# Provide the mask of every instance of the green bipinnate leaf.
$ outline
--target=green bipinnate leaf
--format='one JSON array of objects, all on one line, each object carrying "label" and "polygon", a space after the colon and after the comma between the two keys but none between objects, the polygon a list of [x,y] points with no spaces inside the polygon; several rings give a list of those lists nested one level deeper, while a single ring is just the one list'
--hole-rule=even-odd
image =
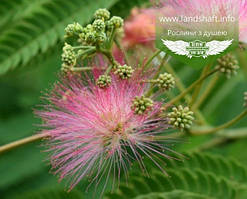
[{"label": "green bipinnate leaf", "polygon": [[72,191],[68,193],[63,190],[58,188],[59,189],[50,189],[38,190],[34,192],[29,192],[31,193],[24,194],[15,198],[16,199],[83,199],[83,195],[82,192],[75,190]]},{"label": "green bipinnate leaf", "polygon": [[63,40],[64,32],[64,28],[70,23],[77,21],[83,25],[91,20],[96,9],[101,8],[108,8],[112,11],[112,15],[119,15],[123,17],[126,17],[134,6],[139,6],[148,1],[149,0],[129,0],[125,1],[113,0],[99,0],[95,1],[87,0],[34,0],[36,1],[27,0],[13,1],[3,0],[0,6],[0,17],[1,15],[0,24],[1,29],[0,42],[0,75],[1,75],[22,65],[26,65],[35,58],[48,51],[52,47],[56,47],[57,42]]},{"label": "green bipinnate leaf", "polygon": [[[150,177],[145,177],[136,167],[130,175],[128,187],[127,185],[121,185],[118,190],[113,193],[106,194],[105,199],[217,199],[221,198],[228,199],[244,199],[247,189],[247,169],[242,165],[233,160],[225,159],[219,156],[204,154],[206,153],[193,153],[189,154],[185,154],[186,159],[183,161],[171,160],[173,159],[163,160],[167,163],[166,168],[167,175],[157,168],[149,167],[149,173]],[[152,164],[149,160],[144,160],[146,165]]]},{"label": "green bipinnate leaf", "polygon": [[88,0],[73,0],[69,1],[65,0],[50,0],[36,6],[18,21],[15,25],[11,26],[1,34],[0,39],[0,75],[5,73],[9,70],[13,69],[20,65],[25,65],[34,57],[40,53],[43,53],[56,44],[56,42],[62,39],[64,34],[64,29],[68,23],[72,23],[73,21],[77,21],[83,24],[90,21],[91,17],[97,8],[104,7],[108,8],[114,4],[117,0],[99,0],[96,2]]},{"label": "green bipinnate leaf", "polygon": [[141,195],[135,198],[138,199],[181,199],[181,195],[182,197],[182,199],[211,199],[211,197],[205,196],[199,194],[183,191],[179,190],[175,190],[167,193],[152,193],[145,195]]}]

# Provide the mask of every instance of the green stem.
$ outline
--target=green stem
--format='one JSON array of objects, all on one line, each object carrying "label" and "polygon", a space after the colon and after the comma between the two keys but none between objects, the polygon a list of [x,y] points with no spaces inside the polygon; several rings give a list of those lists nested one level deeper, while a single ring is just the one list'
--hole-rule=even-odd
[{"label": "green stem", "polygon": [[238,50],[239,60],[239,61],[241,68],[245,75],[246,78],[247,76],[247,68],[246,59],[247,55],[246,57],[246,51],[240,50]]},{"label": "green stem", "polygon": [[206,90],[203,92],[199,99],[192,107],[193,111],[194,110],[198,109],[201,105],[206,99],[209,95],[216,84],[219,78],[219,77],[217,74],[212,77],[214,78],[212,78],[207,86]]},{"label": "green stem", "polygon": [[[164,66],[167,72],[168,72],[173,75],[173,76],[175,79],[176,85],[180,92],[184,92],[185,91],[185,87],[181,81],[181,80],[168,62],[166,62],[166,64]],[[205,119],[199,110],[194,110],[196,117],[197,118],[199,123],[204,124],[206,124],[207,123]],[[186,102],[189,103],[191,100],[191,96],[188,94],[186,94],[185,97]]]},{"label": "green stem", "polygon": [[91,54],[96,52],[96,48],[94,47],[91,48],[84,51],[82,51],[82,52],[77,54],[77,58],[82,56],[83,55],[88,54],[86,55]]},{"label": "green stem", "polygon": [[115,38],[116,29],[115,28],[111,30],[111,33],[108,41],[107,48],[108,49],[110,50],[113,44],[114,36]]},{"label": "green stem", "polygon": [[108,59],[110,63],[114,66],[118,65],[118,63],[113,56],[111,52],[107,50],[102,50],[101,48],[100,52],[104,54]]},{"label": "green stem", "polygon": [[200,146],[198,150],[201,151],[209,149],[215,147],[224,143],[230,140],[233,140],[245,138],[247,137],[247,129],[245,128],[241,128],[243,129],[233,129],[224,131],[220,131],[220,132],[216,134],[217,136],[205,143]]},{"label": "green stem", "polygon": [[153,85],[155,84],[151,84],[151,85],[148,91],[144,94],[146,98],[147,97],[148,98],[149,97],[153,94],[153,90],[155,86]]},{"label": "green stem", "polygon": [[31,143],[35,141],[40,140],[43,138],[47,137],[47,135],[43,134],[38,134],[22,139],[18,140],[2,146],[0,146],[0,154],[4,153],[5,152],[21,146],[26,144]]},{"label": "green stem", "polygon": [[109,74],[113,67],[113,65],[110,65],[106,70],[104,74],[107,75]]},{"label": "green stem", "polygon": [[208,77],[218,71],[218,69],[215,69],[210,72],[201,77],[193,83],[185,90],[179,95],[173,99],[168,102],[166,106],[168,105],[169,106],[177,102],[181,99],[188,93],[196,86],[199,84]]},{"label": "green stem", "polygon": [[191,129],[190,133],[194,135],[199,135],[210,134],[221,130],[227,128],[231,126],[240,120],[247,115],[247,109],[245,110],[237,116],[228,122],[226,122],[226,123],[215,128],[213,128],[208,130],[196,131],[192,131]]},{"label": "green stem", "polygon": [[226,142],[228,139],[227,139],[223,137],[217,137],[201,145],[197,150],[200,151],[204,151],[214,147],[222,144]]},{"label": "green stem", "polygon": [[157,71],[156,70],[156,74],[155,74],[153,79],[157,79],[159,77],[161,70],[162,72],[162,67],[167,64],[168,64],[169,56],[167,53],[162,59]]},{"label": "green stem", "polygon": [[185,134],[181,132],[175,132],[170,135],[162,136],[163,135],[159,136],[154,136],[150,138],[150,136],[145,137],[144,135],[142,139],[143,141],[147,140],[145,141],[151,141],[149,140],[154,141],[162,141],[171,139],[175,139],[176,141],[176,139],[184,137]]},{"label": "green stem", "polygon": [[221,131],[216,134],[216,135],[220,137],[224,137],[230,139],[239,139],[247,137],[247,128],[242,128],[238,129],[232,129],[224,131]]},{"label": "green stem", "polygon": [[75,46],[71,48],[75,49],[91,49],[96,47],[93,46]]},{"label": "green stem", "polygon": [[[163,66],[168,60],[169,56],[166,54],[163,58],[158,68],[158,70],[157,70],[155,75],[154,76],[154,80],[157,79],[161,71]],[[152,82],[150,88],[145,95],[146,97],[150,97],[153,93],[153,90],[155,86],[155,83]]]},{"label": "green stem", "polygon": [[[185,91],[185,87],[181,81],[181,80],[178,76],[177,74],[168,62],[164,65],[164,66],[167,72],[168,72],[173,75],[173,76],[175,79],[176,85],[180,92],[184,92]],[[186,97],[185,98],[188,103],[191,99],[191,98],[188,94],[184,96]]]},{"label": "green stem", "polygon": [[124,55],[124,60],[127,65],[129,65],[130,62],[129,61],[128,56],[126,52],[123,48],[122,46],[116,38],[115,37],[114,41],[117,46]]},{"label": "green stem", "polygon": [[148,68],[150,64],[156,56],[157,56],[163,51],[160,50],[158,50],[148,59],[143,68],[143,72],[144,71]]},{"label": "green stem", "polygon": [[[193,91],[192,98],[190,104],[192,106],[196,100],[201,90],[203,83],[203,81],[201,81],[195,88],[194,93]],[[208,65],[203,69],[200,77],[202,77],[206,74],[207,74],[210,69],[211,65],[210,63],[209,65]]]},{"label": "green stem", "polygon": [[71,68],[71,71],[75,72],[79,72],[84,71],[92,70],[92,67],[75,67]]}]

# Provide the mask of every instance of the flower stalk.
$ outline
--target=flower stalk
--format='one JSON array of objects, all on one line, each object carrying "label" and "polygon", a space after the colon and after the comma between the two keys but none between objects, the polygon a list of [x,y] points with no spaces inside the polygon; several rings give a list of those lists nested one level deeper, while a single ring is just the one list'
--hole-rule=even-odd
[{"label": "flower stalk", "polygon": [[201,145],[198,149],[200,151],[208,150],[209,149],[220,145],[225,143],[226,142],[230,140],[242,139],[247,137],[247,129],[245,128],[240,128],[242,129],[237,129],[223,130],[218,132],[214,138],[205,143]]},{"label": "flower stalk", "polygon": [[169,106],[174,104],[180,100],[188,93],[199,84],[208,77],[212,75],[213,74],[219,70],[217,69],[215,69],[210,72],[201,77],[193,83],[184,91],[179,95],[173,99],[168,102],[165,106]]},{"label": "flower stalk", "polygon": [[130,62],[129,61],[127,53],[125,51],[120,43],[116,37],[114,40],[114,41],[116,45],[123,54],[124,56],[124,60],[127,65],[129,65]]},{"label": "flower stalk", "polygon": [[[159,76],[162,69],[162,68],[167,61],[168,61],[169,57],[167,54],[166,56],[164,56],[158,68],[158,71],[157,69],[155,76],[154,74],[154,79],[158,78],[158,76]],[[153,82],[151,82],[151,84],[150,88],[145,95],[146,97],[150,97],[153,93],[153,90],[155,86],[155,83]]]},{"label": "flower stalk", "polygon": [[216,74],[217,75],[214,75],[207,86],[207,87],[198,100],[192,105],[192,109],[195,110],[199,108],[203,103],[209,95],[215,86],[219,78],[220,77]]},{"label": "flower stalk", "polygon": [[243,111],[237,116],[231,120],[222,125],[221,125],[217,127],[206,130],[196,131],[198,130],[191,130],[190,133],[194,135],[202,135],[209,134],[220,131],[221,130],[227,128],[231,126],[239,121],[247,115],[247,109]]},{"label": "flower stalk", "polygon": [[154,51],[156,52],[148,59],[143,68],[143,71],[147,71],[146,70],[149,66],[155,57],[159,55],[162,51],[160,50],[156,50],[158,51]]},{"label": "flower stalk", "polygon": [[72,72],[76,72],[89,71],[93,69],[92,67],[72,67],[71,70]]},{"label": "flower stalk", "polygon": [[[199,95],[203,84],[203,81],[201,81],[195,88],[194,92],[193,92],[191,101],[190,102],[191,107],[195,102]],[[209,65],[208,65],[204,68],[203,69],[200,77],[202,77],[206,74],[207,74],[210,69],[211,65],[210,63]]]},{"label": "flower stalk", "polygon": [[2,146],[0,146],[0,154],[1,154],[8,151],[24,145],[30,143],[40,140],[46,137],[46,135],[44,134],[37,134],[35,135],[21,139],[7,144]]},{"label": "flower stalk", "polygon": [[[181,81],[181,80],[178,76],[176,72],[174,70],[169,63],[170,62],[166,62],[166,64],[164,64],[164,69],[165,67],[166,71],[173,75],[173,76],[175,79],[176,85],[180,92],[184,92],[185,91],[185,87]],[[195,112],[196,118],[200,124],[205,124],[207,123],[205,119],[200,111],[196,109],[191,109]],[[189,103],[191,100],[191,96],[187,93],[184,97],[186,102]]]}]

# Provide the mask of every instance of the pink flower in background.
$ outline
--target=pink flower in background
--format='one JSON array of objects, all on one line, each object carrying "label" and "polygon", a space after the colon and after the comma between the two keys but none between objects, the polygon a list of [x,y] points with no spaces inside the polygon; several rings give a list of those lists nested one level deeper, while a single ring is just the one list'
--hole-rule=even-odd
[{"label": "pink flower in background", "polygon": [[[106,183],[110,175],[120,178],[120,170],[126,171],[132,160],[135,159],[139,162],[142,169],[144,168],[141,155],[145,155],[153,160],[157,166],[157,162],[152,157],[152,153],[156,153],[168,157],[160,151],[167,149],[160,142],[156,141],[155,137],[168,128],[167,120],[159,115],[161,103],[154,103],[153,108],[146,113],[141,115],[135,114],[131,108],[133,100],[136,96],[141,96],[147,90],[146,83],[140,83],[143,78],[141,75],[136,73],[130,80],[121,80],[113,74],[111,74],[112,82],[110,86],[104,89],[100,89],[87,77],[85,82],[82,77],[70,75],[64,77],[60,83],[56,83],[54,89],[47,97],[50,103],[44,106],[45,110],[36,112],[44,120],[44,128],[43,133],[48,134],[49,138],[48,149],[51,153],[50,161],[55,174],[59,175],[61,179],[68,177],[71,189],[82,179],[91,175],[92,181],[99,182],[105,175]],[[100,72],[94,71],[94,79],[98,78]]]},{"label": "pink flower in background", "polygon": [[128,20],[125,21],[124,30],[125,35],[123,41],[125,46],[128,47],[132,47],[133,45],[140,44],[147,44],[151,41],[155,41],[155,9],[149,8],[151,9],[140,9],[134,8],[136,9],[133,9],[130,16]]},{"label": "pink flower in background", "polygon": [[239,10],[240,14],[239,22],[240,32],[240,41],[247,43],[247,0],[241,0],[240,2],[240,6]]}]

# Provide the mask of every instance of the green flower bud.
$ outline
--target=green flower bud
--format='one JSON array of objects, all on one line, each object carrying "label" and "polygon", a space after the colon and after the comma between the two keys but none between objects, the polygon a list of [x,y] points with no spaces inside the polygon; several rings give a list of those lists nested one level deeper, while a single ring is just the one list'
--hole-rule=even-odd
[{"label": "green flower bud", "polygon": [[66,29],[65,27],[66,36],[72,36],[78,34],[80,34],[83,30],[83,28],[79,23],[75,22],[75,23],[67,25]]},{"label": "green flower bud", "polygon": [[86,33],[85,36],[85,41],[89,44],[95,43],[96,41],[96,32],[94,31],[90,31]]},{"label": "green flower bud", "polygon": [[105,29],[105,25],[104,21],[100,19],[96,19],[93,23],[93,25],[92,25],[94,30],[98,32],[103,32]]},{"label": "green flower bud", "polygon": [[92,24],[88,24],[84,29],[86,31],[92,31],[93,29],[93,28]]},{"label": "green flower bud", "polygon": [[160,74],[157,80],[155,80],[155,83],[159,86],[157,87],[167,90],[171,90],[169,89],[174,88],[175,84],[175,80],[173,76],[172,75],[168,73],[163,73],[165,74]]},{"label": "green flower bud", "polygon": [[105,21],[109,19],[110,17],[110,13],[107,9],[103,8],[102,10],[102,8],[97,10],[96,11],[94,14],[94,18],[97,19],[101,19]]},{"label": "green flower bud", "polygon": [[85,37],[86,37],[86,33],[82,32],[84,33],[80,33],[79,35],[79,38],[81,42],[86,40]]},{"label": "green flower bud", "polygon": [[135,98],[132,103],[131,109],[136,113],[134,114],[138,114],[140,115],[146,112],[152,108],[153,106],[153,102],[150,98],[146,98],[145,96],[138,97],[139,96],[135,97]]},{"label": "green flower bud", "polygon": [[107,22],[107,27],[108,29],[121,28],[123,25],[123,19],[120,17],[114,16],[108,21]]},{"label": "green flower bud", "polygon": [[62,73],[66,74],[66,73],[70,72],[72,67],[67,65],[63,63],[61,69]]},{"label": "green flower bud", "polygon": [[76,55],[74,51],[73,52],[73,47],[70,45],[66,43],[65,44],[64,48],[63,46],[62,60],[64,64],[72,67],[73,66],[76,64]]},{"label": "green flower bud", "polygon": [[100,88],[104,88],[108,87],[111,83],[111,77],[107,75],[100,75],[96,82],[96,83]]},{"label": "green flower bud", "polygon": [[79,34],[79,38],[83,41],[86,41],[86,36],[87,38],[89,34],[90,35],[93,31],[93,26],[90,24],[87,25],[87,26],[83,28],[82,32]]},{"label": "green flower bud", "polygon": [[100,32],[96,34],[96,42],[99,44],[104,42],[104,40],[105,42],[107,38],[105,33],[104,32]]},{"label": "green flower bud", "polygon": [[131,77],[133,72],[134,72],[134,71],[131,66],[123,65],[124,66],[119,65],[118,67],[117,65],[117,68],[115,72],[115,74],[118,74],[121,79],[127,79]]},{"label": "green flower bud", "polygon": [[216,66],[219,70],[220,72],[225,74],[228,77],[226,78],[230,78],[231,76],[236,74],[238,69],[239,69],[239,67],[237,59],[231,54],[226,54],[228,55],[225,55],[221,57],[216,61],[218,61],[218,65]]},{"label": "green flower bud", "polygon": [[186,129],[190,128],[194,119],[192,110],[191,112],[188,107],[183,108],[183,106],[179,105],[181,106],[175,107],[173,108],[171,113],[168,113],[169,123],[170,124],[174,126],[176,128],[182,129]]}]

